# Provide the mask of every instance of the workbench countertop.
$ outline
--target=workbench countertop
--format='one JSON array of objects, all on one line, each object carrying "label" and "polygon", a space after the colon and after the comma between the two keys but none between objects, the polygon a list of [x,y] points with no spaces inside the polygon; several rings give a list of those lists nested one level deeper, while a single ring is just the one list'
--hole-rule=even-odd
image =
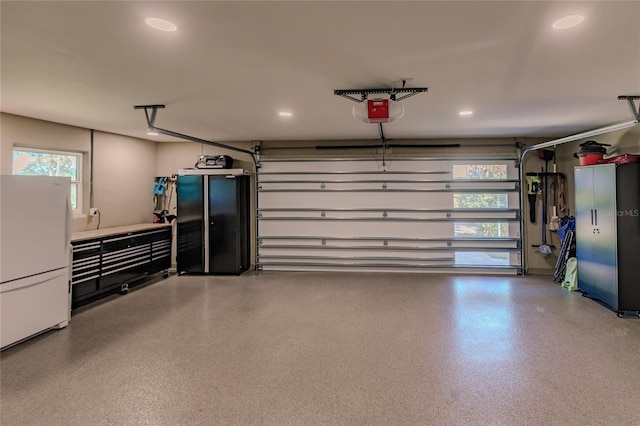
[{"label": "workbench countertop", "polygon": [[127,225],[115,227],[77,232],[72,233],[71,242],[75,242],[85,240],[101,238],[108,236],[120,234],[124,234],[136,232],[163,228],[173,226],[169,223],[141,223],[139,224]]}]

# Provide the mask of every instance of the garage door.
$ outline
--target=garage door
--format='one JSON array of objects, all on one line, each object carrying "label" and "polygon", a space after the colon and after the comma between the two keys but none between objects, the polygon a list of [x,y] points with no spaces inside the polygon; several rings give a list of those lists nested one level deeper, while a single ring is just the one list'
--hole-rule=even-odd
[{"label": "garage door", "polygon": [[410,272],[424,271],[443,272],[461,268],[469,271],[521,273],[520,205],[518,170],[515,166],[515,158],[431,159],[399,158],[383,161],[373,158],[323,159],[311,158],[303,159],[272,158],[261,160],[257,176],[258,202],[258,270],[314,271],[319,270],[395,271]]}]

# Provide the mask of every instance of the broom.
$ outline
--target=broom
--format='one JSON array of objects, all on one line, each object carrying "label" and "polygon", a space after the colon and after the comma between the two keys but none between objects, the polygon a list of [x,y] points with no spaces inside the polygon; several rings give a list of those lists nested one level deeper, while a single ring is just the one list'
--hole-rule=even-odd
[{"label": "broom", "polygon": [[544,176],[543,194],[542,213],[542,242],[539,248],[540,253],[546,255],[550,254],[552,252],[551,247],[547,244],[546,237],[547,211],[546,213],[547,187],[547,179],[546,172],[543,171],[542,175]]},{"label": "broom", "polygon": [[552,184],[553,188],[553,214],[550,220],[549,227],[549,231],[557,231],[560,227],[560,219],[557,214],[556,201],[556,192],[557,182],[558,178],[556,168],[556,153],[554,149],[553,178]]}]

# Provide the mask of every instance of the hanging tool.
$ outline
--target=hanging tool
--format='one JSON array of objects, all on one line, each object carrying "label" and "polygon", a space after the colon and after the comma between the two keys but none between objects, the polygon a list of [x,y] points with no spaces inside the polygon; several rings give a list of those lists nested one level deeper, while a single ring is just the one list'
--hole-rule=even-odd
[{"label": "hanging tool", "polygon": [[557,174],[556,152],[554,149],[553,162],[553,173],[551,185],[553,188],[553,213],[549,225],[549,231],[557,231],[560,226],[560,219],[557,214],[557,206],[556,208],[557,198],[556,189],[557,189],[559,177]]},{"label": "hanging tool", "polygon": [[[170,191],[169,194],[168,199],[165,205],[165,209],[163,210],[164,214],[164,218],[170,223],[178,216],[174,215],[170,215],[168,210],[171,205],[171,203],[173,195],[176,182],[176,175],[172,175],[170,179],[169,180],[169,187]],[[176,209],[176,207],[173,208]]]},{"label": "hanging tool", "polygon": [[166,179],[163,177],[156,177],[154,180],[153,196],[154,202],[154,211],[156,212],[162,210],[162,199],[164,195],[166,189],[164,181]]},{"label": "hanging tool", "polygon": [[557,203],[559,211],[565,214],[569,214],[566,211],[566,204],[565,187],[566,179],[564,175],[560,174],[558,177],[558,198]]},{"label": "hanging tool", "polygon": [[539,157],[545,161],[545,165],[541,172],[541,176],[543,176],[543,191],[542,214],[542,243],[539,248],[540,253],[547,255],[551,253],[551,246],[547,242],[546,234],[547,216],[547,204],[548,180],[548,163],[554,156],[554,151],[542,149],[538,151]]},{"label": "hanging tool", "polygon": [[537,173],[527,173],[526,178],[528,199],[530,207],[530,223],[536,223],[536,202],[537,196],[541,191],[541,182],[539,177]]},{"label": "hanging tool", "polygon": [[[542,242],[538,249],[541,254],[547,255],[551,253],[551,247],[547,243],[546,234],[547,214],[546,209],[547,211],[546,200],[547,198],[546,179],[542,178],[544,179],[543,187],[542,212],[542,222],[541,226],[542,232]],[[546,175],[545,171],[541,169],[541,175],[544,176]]]},{"label": "hanging tool", "polygon": [[[173,192],[173,186],[176,180],[172,177],[156,177],[154,181],[154,187],[153,191],[154,201],[153,223],[165,223],[165,219],[171,222],[175,217],[175,215],[169,215],[168,209]],[[170,188],[169,197],[167,197],[168,188]]]}]

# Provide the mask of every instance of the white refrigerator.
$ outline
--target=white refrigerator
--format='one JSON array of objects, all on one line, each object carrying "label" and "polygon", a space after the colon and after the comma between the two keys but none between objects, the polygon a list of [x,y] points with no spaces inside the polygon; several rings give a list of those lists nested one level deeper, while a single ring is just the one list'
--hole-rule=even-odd
[{"label": "white refrigerator", "polygon": [[13,176],[1,175],[0,180],[0,348],[5,348],[48,329],[66,327],[70,318],[71,209],[70,204],[70,178],[35,176]]}]

